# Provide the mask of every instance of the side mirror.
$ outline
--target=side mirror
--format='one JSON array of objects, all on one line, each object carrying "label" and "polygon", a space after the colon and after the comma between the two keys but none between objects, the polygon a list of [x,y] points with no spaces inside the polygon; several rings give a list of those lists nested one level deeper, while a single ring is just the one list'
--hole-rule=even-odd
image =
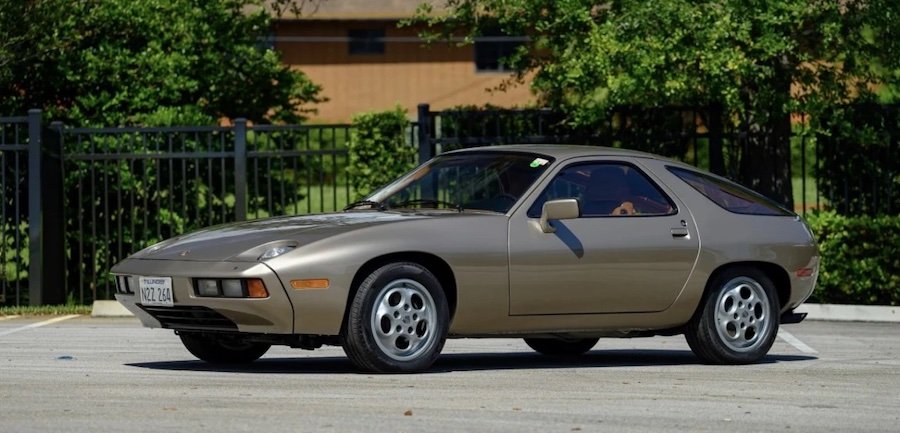
[{"label": "side mirror", "polygon": [[557,229],[549,224],[551,220],[555,220],[574,219],[580,217],[580,209],[578,201],[572,198],[567,199],[561,199],[548,201],[544,203],[540,219],[540,228],[545,233],[554,233]]}]

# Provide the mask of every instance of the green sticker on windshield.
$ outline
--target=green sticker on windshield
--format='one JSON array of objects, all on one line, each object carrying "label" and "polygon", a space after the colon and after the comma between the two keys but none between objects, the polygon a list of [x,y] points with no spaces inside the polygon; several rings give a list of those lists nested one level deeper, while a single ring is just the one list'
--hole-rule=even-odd
[{"label": "green sticker on windshield", "polygon": [[536,168],[544,165],[548,163],[549,161],[545,159],[541,158],[535,158],[530,164],[531,169],[532,168]]}]

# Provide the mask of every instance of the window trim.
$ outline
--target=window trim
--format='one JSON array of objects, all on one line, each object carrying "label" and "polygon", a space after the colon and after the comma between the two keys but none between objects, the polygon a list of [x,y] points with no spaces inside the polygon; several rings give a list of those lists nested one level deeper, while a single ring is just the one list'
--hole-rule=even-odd
[{"label": "window trim", "polygon": [[[614,165],[627,166],[634,170],[646,180],[668,203],[672,209],[670,213],[648,214],[620,215],[607,215],[597,214],[583,215],[583,205],[580,199],[576,199],[579,203],[579,210],[580,214],[578,219],[587,218],[615,218],[619,219],[630,218],[642,218],[665,217],[677,215],[680,211],[678,205],[664,189],[644,170],[636,164],[630,161],[622,160],[606,160],[598,161],[581,161],[573,162],[563,166],[553,174],[546,184],[539,192],[526,211],[527,218],[540,218],[541,211],[535,207],[544,193],[561,173],[573,167],[592,165]],[[537,215],[533,216],[533,210],[537,210]]]},{"label": "window trim", "polygon": [[[347,55],[352,57],[361,56],[382,56],[386,54],[386,41],[385,43],[386,31],[384,28],[353,28],[347,30]],[[364,48],[372,46],[380,46],[380,51],[354,51],[354,44],[362,44],[357,46]],[[355,37],[351,35],[355,32],[363,32],[367,33],[367,37]],[[377,33],[379,36],[370,36]]]},{"label": "window trim", "polygon": [[[707,174],[700,171],[671,165],[666,165],[666,169],[674,176],[682,182],[701,195],[707,200],[726,211],[734,214],[743,215],[766,216],[784,217],[786,216],[795,217],[796,213],[785,208],[775,201],[755,191],[736,182],[717,176],[711,174]],[[712,182],[717,188],[721,189],[717,183],[722,183],[734,187],[738,190],[759,201],[763,205],[774,208],[783,212],[779,214],[772,213],[744,212],[728,208],[718,202],[679,175],[678,172],[687,173]]]},{"label": "window trim", "polygon": [[[475,36],[473,44],[473,62],[475,73],[480,74],[509,74],[515,70],[504,64],[504,60],[514,53],[522,45],[529,39],[527,37],[517,36],[511,36],[503,34]],[[496,60],[497,64],[497,68],[488,68],[479,66],[479,51],[491,49],[491,55],[495,52],[497,52]],[[507,53],[507,47],[510,47]],[[492,33],[500,33],[498,32],[489,32]]]}]

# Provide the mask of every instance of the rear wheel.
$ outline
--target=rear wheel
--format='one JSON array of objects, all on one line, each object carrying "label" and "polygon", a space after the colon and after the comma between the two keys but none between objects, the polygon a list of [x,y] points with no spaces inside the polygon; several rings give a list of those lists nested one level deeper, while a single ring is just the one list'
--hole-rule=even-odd
[{"label": "rear wheel", "polygon": [[430,367],[440,354],[446,338],[449,320],[448,304],[440,282],[425,268],[415,263],[402,262],[385,265],[373,272],[360,285],[350,307],[345,328],[342,333],[342,346],[352,363],[362,370],[380,372],[412,372],[424,370]]},{"label": "rear wheel", "polygon": [[236,336],[213,336],[202,334],[181,332],[179,335],[183,344],[191,354],[204,361],[215,364],[235,364],[248,363],[256,360],[268,351],[271,345],[262,343],[250,342]]},{"label": "rear wheel", "polygon": [[525,343],[534,350],[542,354],[552,356],[572,356],[581,355],[589,351],[595,346],[599,339],[597,338],[571,339],[539,338],[524,338]]},{"label": "rear wheel", "polygon": [[779,327],[779,301],[772,281],[762,272],[754,268],[746,267],[735,267],[719,274],[710,284],[710,289],[700,307],[686,327],[685,334],[686,339],[693,352],[705,362],[716,364],[744,364],[756,362],[767,354],[773,343]]}]

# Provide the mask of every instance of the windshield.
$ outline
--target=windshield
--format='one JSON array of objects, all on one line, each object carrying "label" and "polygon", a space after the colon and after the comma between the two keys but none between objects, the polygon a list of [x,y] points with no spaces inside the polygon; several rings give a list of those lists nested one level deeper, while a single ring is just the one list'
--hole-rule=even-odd
[{"label": "windshield", "polygon": [[440,156],[366,198],[362,203],[383,209],[423,207],[437,209],[480,210],[506,213],[553,161],[547,156],[523,153],[484,152],[453,154]]}]

